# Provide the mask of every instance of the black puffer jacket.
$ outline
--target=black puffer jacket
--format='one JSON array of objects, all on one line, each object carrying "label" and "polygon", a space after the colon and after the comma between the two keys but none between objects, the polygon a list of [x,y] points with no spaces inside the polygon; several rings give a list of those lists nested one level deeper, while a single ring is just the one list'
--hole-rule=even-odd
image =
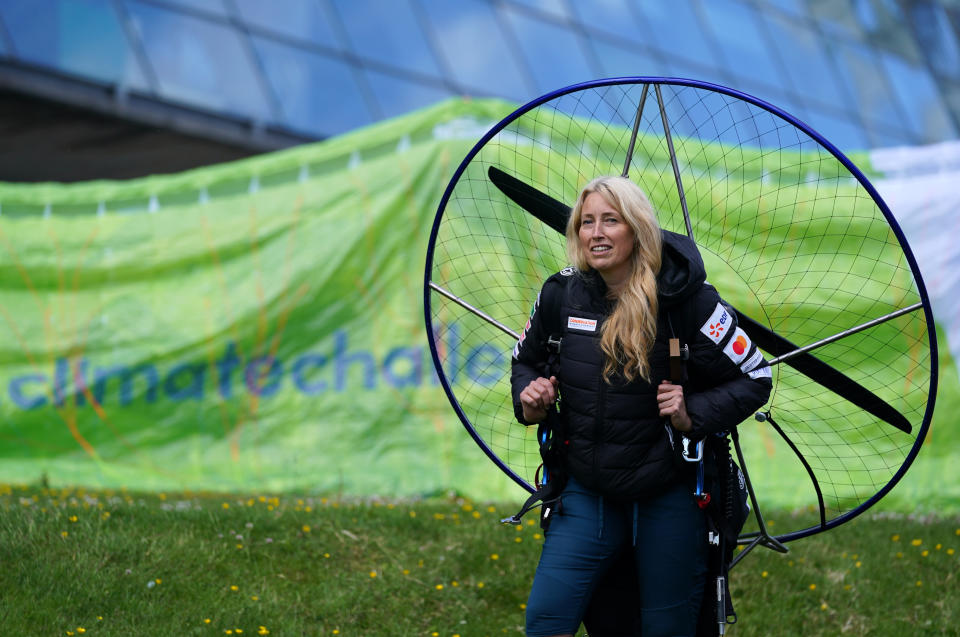
[{"label": "black puffer jacket", "polygon": [[533,379],[546,374],[548,336],[561,336],[558,371],[560,410],[564,431],[567,470],[582,484],[608,497],[633,499],[655,494],[682,478],[673,459],[665,420],[660,417],[656,399],[657,384],[670,378],[668,340],[674,335],[690,348],[683,394],[694,429],[686,435],[695,439],[736,426],[766,402],[772,386],[769,367],[760,367],[764,358],[744,332],[737,327],[735,313],[723,303],[715,289],[705,282],[704,265],[694,243],[684,236],[664,231],[663,258],[658,283],[659,308],[657,336],[650,357],[652,384],[637,378],[629,383],[618,373],[607,384],[602,377],[604,358],[599,344],[602,324],[613,309],[604,282],[595,272],[581,273],[569,267],[547,279],[513,354],[511,379],[516,419],[525,424],[518,395]]}]

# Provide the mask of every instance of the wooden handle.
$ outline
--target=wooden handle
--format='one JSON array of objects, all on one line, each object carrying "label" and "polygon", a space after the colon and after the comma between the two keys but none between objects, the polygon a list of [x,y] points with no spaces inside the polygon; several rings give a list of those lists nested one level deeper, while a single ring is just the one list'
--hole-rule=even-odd
[{"label": "wooden handle", "polygon": [[678,338],[671,338],[669,341],[669,357],[670,379],[673,384],[680,384],[683,379],[683,364],[680,347],[680,342]]}]

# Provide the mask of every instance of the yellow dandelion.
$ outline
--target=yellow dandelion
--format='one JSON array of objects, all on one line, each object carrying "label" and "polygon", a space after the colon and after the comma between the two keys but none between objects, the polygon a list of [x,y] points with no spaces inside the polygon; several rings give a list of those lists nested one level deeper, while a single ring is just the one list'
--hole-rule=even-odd
[{"label": "yellow dandelion", "polygon": [[521,610],[525,610],[527,605],[525,603],[521,603],[519,606]]},{"label": "yellow dandelion", "polygon": [[938,543],[935,545],[935,549],[939,551],[942,547],[942,544]]},{"label": "yellow dandelion", "polygon": [[855,567],[858,568],[860,568],[862,563],[860,562],[862,561],[858,561],[855,563]]},{"label": "yellow dandelion", "polygon": [[243,632],[243,630],[239,628],[236,628],[235,631],[236,634],[242,634]]},{"label": "yellow dandelion", "polygon": [[768,571],[764,571],[761,573],[761,577],[764,578],[768,577]]},{"label": "yellow dandelion", "polygon": [[103,619],[103,617],[101,616],[97,616],[97,621],[102,621]]},{"label": "yellow dandelion", "polygon": [[485,586],[484,582],[480,581],[482,582],[478,582],[476,585],[477,588],[482,588]]},{"label": "yellow dandelion", "polygon": [[253,601],[259,601],[259,596],[255,595],[254,595],[249,598]]},{"label": "yellow dandelion", "polygon": [[260,626],[258,632],[259,635],[267,635],[269,634],[269,630],[267,630],[265,626]]},{"label": "yellow dandelion", "polygon": [[901,552],[897,552],[896,555],[897,558],[901,558],[903,557],[903,553]]},{"label": "yellow dandelion", "polygon": [[84,634],[86,631],[86,629],[82,627],[77,627],[76,631],[77,631],[78,634]]},{"label": "yellow dandelion", "polygon": [[225,628],[224,633],[228,635],[232,635],[233,633],[234,632],[230,629],[226,629]]},{"label": "yellow dandelion", "polygon": [[444,585],[442,584],[437,584],[435,587],[436,590],[442,590],[444,587]]},{"label": "yellow dandelion", "polygon": [[490,559],[493,560],[497,560],[499,559],[499,555],[496,553],[494,553],[490,555]]},{"label": "yellow dandelion", "polygon": [[540,533],[535,533],[532,537],[536,540],[540,540],[542,537]]},{"label": "yellow dandelion", "polygon": [[848,584],[845,584],[843,588],[848,591],[852,589],[852,585]]},{"label": "yellow dandelion", "polygon": [[[496,508],[492,505],[487,507],[487,512],[491,513],[495,513],[496,512]],[[960,535],[960,529],[958,529],[958,535]]]},{"label": "yellow dandelion", "polygon": [[473,518],[478,519],[482,516],[481,515],[479,511],[473,511],[471,514]]},{"label": "yellow dandelion", "polygon": [[324,555],[323,553],[324,558],[330,558],[330,554],[325,552]]},{"label": "yellow dandelion", "polygon": [[167,499],[167,495],[164,493],[160,493],[159,495],[158,493],[158,497],[161,501],[165,501]]},{"label": "yellow dandelion", "polygon": [[111,515],[109,511],[104,511],[101,516],[103,520],[105,520],[109,519]]},{"label": "yellow dandelion", "polygon": [[332,632],[332,634],[336,635],[340,633],[339,629],[334,629]]},{"label": "yellow dandelion", "polygon": [[431,637],[439,637],[439,633],[435,631],[431,633]]},{"label": "yellow dandelion", "polygon": [[402,573],[405,575],[409,575],[410,573],[409,569],[403,569]]},{"label": "yellow dandelion", "polygon": [[856,560],[858,559],[858,554],[854,553],[851,557],[851,559]]},{"label": "yellow dandelion", "polygon": [[422,559],[418,560],[418,567],[421,567],[421,569],[424,565],[424,561],[425,560]]},{"label": "yellow dandelion", "polygon": [[238,544],[240,543],[236,544],[236,548],[239,549],[243,549],[243,544]]},{"label": "yellow dandelion", "polygon": [[446,516],[442,513],[433,513],[433,518],[437,520],[441,520],[445,519]]},{"label": "yellow dandelion", "polygon": [[78,517],[75,515],[71,515],[73,516],[69,516],[68,520],[72,523],[76,523],[78,521]]},{"label": "yellow dandelion", "polygon": [[787,562],[789,567],[793,567],[794,566],[794,562],[795,561],[791,560]]},{"label": "yellow dandelion", "polygon": [[913,539],[910,543],[914,546],[919,546],[922,544],[922,540],[920,539]]},{"label": "yellow dandelion", "polygon": [[823,610],[827,610],[828,606],[826,602],[822,602],[820,606],[820,609]]},{"label": "yellow dandelion", "polygon": [[521,537],[517,537],[513,540],[517,543],[519,543],[523,541]]},{"label": "yellow dandelion", "polygon": [[239,590],[239,587],[236,585],[232,585],[228,588],[232,591],[235,592]]},{"label": "yellow dandelion", "polygon": [[952,556],[953,555],[955,551],[953,548],[949,548],[948,550],[947,548],[947,554]]},{"label": "yellow dandelion", "polygon": [[921,553],[922,556],[925,557],[929,555],[929,550],[923,550]]},{"label": "yellow dandelion", "polygon": [[959,528],[955,530],[955,535],[960,536],[960,528]]},{"label": "yellow dandelion", "polygon": [[61,531],[61,535],[63,538],[67,538],[69,534],[67,531]]},{"label": "yellow dandelion", "polygon": [[891,539],[893,542],[897,542],[901,539],[900,538],[899,534],[894,534],[891,538]]},{"label": "yellow dandelion", "polygon": [[809,586],[809,590],[816,590],[816,584],[810,584]]},{"label": "yellow dandelion", "polygon": [[69,637],[72,637],[74,634],[74,632],[72,631],[66,631],[66,635]]},{"label": "yellow dandelion", "polygon": [[416,511],[410,511],[409,513],[409,517],[414,518],[417,516]]},{"label": "yellow dandelion", "polygon": [[451,584],[454,587],[458,587],[459,585],[458,581],[452,581]]},{"label": "yellow dandelion", "polygon": [[158,578],[157,577],[154,581],[156,585],[160,585],[162,583],[162,579]]},{"label": "yellow dandelion", "polygon": [[229,503],[225,502],[223,502],[221,506],[222,506],[223,509],[229,509],[230,507]]},{"label": "yellow dandelion", "polygon": [[309,533],[311,532],[311,528],[310,526],[305,524],[306,525],[303,525],[301,530],[305,533]]},{"label": "yellow dandelion", "polygon": [[923,581],[919,580],[916,582],[916,586],[918,587],[922,586],[922,582]]},{"label": "yellow dandelion", "polygon": [[473,510],[473,506],[469,503],[466,503],[462,505],[461,509],[466,512],[469,512]]},{"label": "yellow dandelion", "polygon": [[308,513],[312,512],[312,507],[310,506],[306,506],[304,509],[304,511]]},{"label": "yellow dandelion", "polygon": [[210,624],[211,623],[211,619],[210,618],[206,618],[202,621],[206,624]]},{"label": "yellow dandelion", "polygon": [[369,575],[371,578],[375,578],[377,577],[377,573],[374,569],[374,571],[370,571]]}]

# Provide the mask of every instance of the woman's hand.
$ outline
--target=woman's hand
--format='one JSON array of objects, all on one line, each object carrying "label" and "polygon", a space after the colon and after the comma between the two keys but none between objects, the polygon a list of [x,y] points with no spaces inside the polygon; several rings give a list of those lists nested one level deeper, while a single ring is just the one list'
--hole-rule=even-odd
[{"label": "woman's hand", "polygon": [[540,377],[532,381],[521,391],[519,396],[525,420],[530,423],[540,423],[546,416],[547,412],[556,401],[558,381],[554,375],[548,379]]},{"label": "woman's hand", "polygon": [[692,422],[686,410],[682,386],[673,384],[668,381],[662,381],[657,390],[657,397],[659,408],[660,417],[669,417],[673,427],[679,431],[686,432],[692,430]]}]

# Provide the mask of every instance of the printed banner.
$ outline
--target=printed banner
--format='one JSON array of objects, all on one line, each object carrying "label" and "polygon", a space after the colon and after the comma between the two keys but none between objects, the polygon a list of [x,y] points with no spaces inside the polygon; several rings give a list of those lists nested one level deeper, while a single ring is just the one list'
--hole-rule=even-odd
[{"label": "printed banner", "polygon": [[[164,490],[310,491],[365,496],[410,496],[454,490],[478,499],[522,499],[524,494],[485,457],[456,418],[434,372],[424,332],[422,284],[427,238],[440,198],[460,161],[489,128],[514,108],[493,100],[451,101],[314,145],[215,167],[130,181],[0,186],[0,482]],[[436,328],[448,336],[457,373],[482,383],[491,368],[509,365],[510,350],[459,341],[456,321]],[[932,432],[939,445],[921,454],[915,474],[956,475],[957,430],[942,416]],[[959,404],[955,368],[946,346],[941,347],[941,412]],[[944,492],[910,479],[902,493],[940,503]],[[776,480],[777,457],[766,467],[752,467],[754,474]]]}]

